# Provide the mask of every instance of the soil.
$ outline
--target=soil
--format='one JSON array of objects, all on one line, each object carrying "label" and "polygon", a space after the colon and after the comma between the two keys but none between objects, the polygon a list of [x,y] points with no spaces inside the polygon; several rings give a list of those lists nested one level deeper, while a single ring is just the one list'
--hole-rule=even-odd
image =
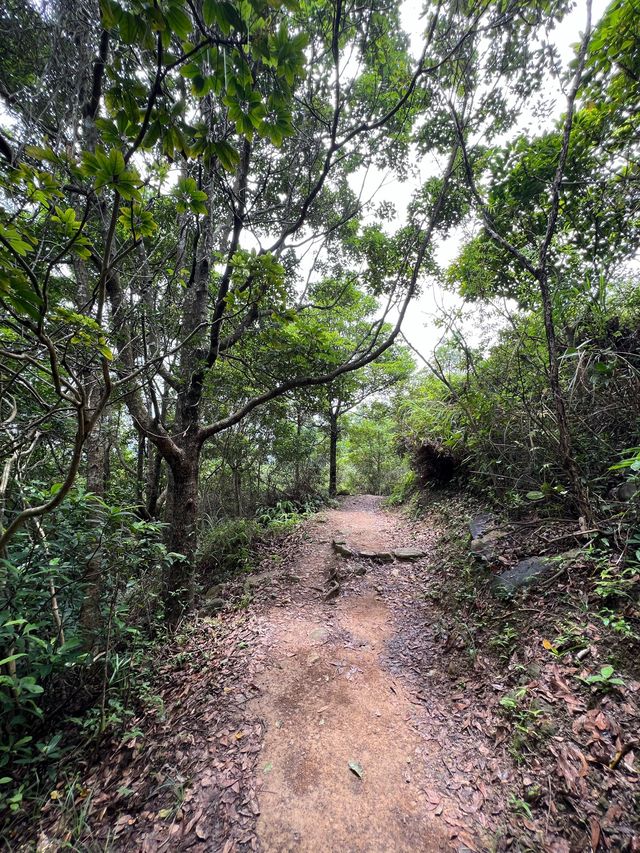
[{"label": "soil", "polygon": [[449,827],[433,813],[433,803],[440,799],[426,772],[430,750],[424,738],[416,729],[408,685],[394,676],[383,660],[394,632],[393,613],[376,586],[377,575],[389,569],[369,566],[366,576],[344,586],[335,603],[324,603],[318,593],[332,563],[342,559],[332,554],[325,535],[340,536],[357,549],[386,550],[399,542],[391,519],[380,512],[378,499],[365,496],[346,500],[341,509],[325,513],[326,525],[313,524],[308,527],[311,537],[292,570],[300,579],[289,606],[265,613],[270,628],[264,636],[266,669],[258,683],[261,694],[252,707],[266,725],[266,734],[260,764],[258,839],[264,851],[351,851],[441,851],[451,849]]}]

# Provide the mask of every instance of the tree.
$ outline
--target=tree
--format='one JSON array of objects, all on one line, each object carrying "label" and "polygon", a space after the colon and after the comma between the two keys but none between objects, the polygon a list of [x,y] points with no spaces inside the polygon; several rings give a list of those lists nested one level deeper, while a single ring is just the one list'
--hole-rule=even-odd
[{"label": "tree", "polygon": [[[508,77],[522,88],[530,62],[526,40],[546,23],[545,12],[523,22],[519,8],[476,4],[429,9],[423,55],[413,68],[400,30],[398,5],[390,0],[371,0],[357,8],[326,2],[312,8],[263,2],[193,4],[172,0],[162,6],[143,0],[126,5],[104,0],[99,10],[59,0],[47,16],[9,11],[9,32],[16,51],[29,40],[29,20],[47,37],[46,54],[52,57],[42,87],[7,74],[0,92],[13,119],[2,135],[3,188],[12,210],[2,214],[0,265],[11,364],[9,382],[21,382],[46,418],[73,407],[78,425],[62,485],[52,500],[14,516],[1,536],[4,545],[28,517],[45,513],[64,499],[76,476],[85,445],[113,394],[125,403],[141,442],[154,447],[167,469],[167,545],[181,556],[166,573],[167,613],[174,622],[192,600],[200,460],[203,446],[261,406],[296,389],[323,385],[374,362],[394,344],[436,231],[447,231],[460,200],[458,143],[444,93],[466,98],[485,72],[473,45],[497,27],[510,34],[503,45],[494,45],[485,66],[503,68],[496,55],[504,49],[510,56]],[[385,307],[347,359],[323,373],[301,343],[309,306],[300,280],[299,247],[311,240],[324,258],[348,256]],[[406,169],[414,117],[420,119],[415,145],[442,159],[437,176],[430,179],[409,224],[401,230],[393,259],[381,273],[366,271],[366,254],[352,240],[363,205],[349,187],[349,174],[368,165]],[[29,359],[31,351],[46,354],[51,400],[34,396],[42,367]],[[60,38],[71,33],[82,46],[67,71]],[[233,398],[230,377],[245,374],[247,387]],[[398,321],[385,326],[393,310]]]},{"label": "tree", "polygon": [[592,511],[587,490],[573,454],[570,426],[567,418],[565,397],[560,380],[559,355],[554,317],[550,251],[557,232],[562,187],[572,135],[576,97],[583,80],[588,46],[591,35],[591,1],[587,0],[587,22],[567,100],[567,110],[563,125],[555,168],[548,190],[549,200],[541,237],[537,241],[535,262],[522,252],[520,248],[504,236],[495,220],[489,205],[482,197],[478,189],[461,117],[453,108],[467,179],[473,198],[482,217],[486,232],[496,244],[514,258],[523,271],[531,275],[538,285],[543,314],[548,354],[548,380],[554,403],[558,434],[559,454],[573,493],[579,512],[588,523],[592,520]]},{"label": "tree", "polygon": [[[329,438],[329,496],[336,496],[338,483],[337,454],[341,419],[368,399],[387,390],[408,376],[414,367],[412,359],[407,349],[399,344],[395,344],[377,359],[357,372],[343,374],[337,379],[327,384],[321,395],[324,399],[324,413],[327,421]],[[334,312],[325,324],[331,336],[326,340],[324,353],[318,351],[318,357],[327,359],[324,370],[328,371],[332,365],[343,363],[368,335],[377,307],[376,301],[359,291],[348,281],[324,282],[313,296],[320,303],[333,301],[336,288],[340,294],[340,304],[339,311]]]},{"label": "tree", "polygon": [[403,471],[399,450],[398,436],[394,419],[388,405],[382,401],[375,401],[361,407],[347,419],[344,458],[349,470],[349,478],[356,488],[370,494],[383,495],[389,494]]}]

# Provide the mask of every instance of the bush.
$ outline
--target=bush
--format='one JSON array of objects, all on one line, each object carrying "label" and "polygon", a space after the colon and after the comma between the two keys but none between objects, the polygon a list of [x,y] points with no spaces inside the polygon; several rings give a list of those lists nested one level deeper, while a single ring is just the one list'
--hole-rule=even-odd
[{"label": "bush", "polygon": [[[47,778],[51,764],[81,736],[101,735],[110,726],[120,725],[127,717],[126,706],[135,700],[134,670],[147,636],[155,630],[161,615],[159,601],[159,569],[169,555],[161,541],[161,525],[143,521],[125,508],[110,506],[77,488],[62,508],[44,519],[38,536],[32,537],[26,528],[14,539],[7,559],[0,561],[0,697],[0,805],[18,812],[24,796]],[[89,650],[80,623],[85,583],[83,577],[88,559],[94,554],[96,540],[101,544],[103,581],[100,621],[93,646]]]},{"label": "bush", "polygon": [[257,521],[241,518],[234,518],[213,524],[203,529],[198,556],[199,571],[207,584],[227,580],[242,571],[247,570],[250,564],[251,548],[258,531]]}]

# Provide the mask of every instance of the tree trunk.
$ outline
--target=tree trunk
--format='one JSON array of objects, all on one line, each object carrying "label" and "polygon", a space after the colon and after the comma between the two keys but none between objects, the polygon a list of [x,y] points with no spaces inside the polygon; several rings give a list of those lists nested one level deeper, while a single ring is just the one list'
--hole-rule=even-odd
[{"label": "tree trunk", "polygon": [[135,490],[136,502],[142,511],[144,501],[145,459],[146,455],[146,437],[142,434],[138,433],[137,463],[136,468],[136,477]]},{"label": "tree trunk", "polygon": [[236,516],[241,517],[243,512],[242,501],[242,491],[241,487],[242,483],[242,473],[239,465],[232,466],[234,497]]},{"label": "tree trunk", "polygon": [[165,515],[167,525],[166,544],[170,552],[180,555],[185,559],[174,559],[166,571],[164,590],[166,619],[170,626],[175,626],[183,615],[192,607],[194,599],[194,567],[197,537],[199,449],[190,448],[180,462],[169,463],[168,470],[167,497]]},{"label": "tree trunk", "polygon": [[[91,549],[84,574],[85,586],[79,621],[85,647],[90,649],[95,644],[101,624],[101,601],[104,584],[102,558],[102,550],[100,544],[103,521],[102,511],[99,505],[95,504],[89,509],[89,520],[93,533],[90,542]],[[102,501],[105,495],[105,458],[103,421],[101,417],[86,441],[86,490]]]},{"label": "tree trunk", "polygon": [[337,493],[337,445],[339,436],[338,421],[337,415],[332,410],[329,417],[330,431],[330,448],[329,471],[329,495],[334,498]]},{"label": "tree trunk", "polygon": [[539,283],[543,306],[544,321],[548,352],[549,368],[549,385],[553,398],[557,424],[560,458],[561,463],[566,473],[577,509],[587,525],[591,526],[593,519],[593,512],[589,498],[588,490],[582,480],[579,468],[574,458],[570,428],[566,410],[565,397],[561,386],[558,354],[552,305],[547,274],[544,270],[539,276]]},{"label": "tree trunk", "polygon": [[301,411],[297,409],[296,436],[296,452],[294,474],[294,493],[296,498],[300,498],[300,440],[302,429],[302,418]]},{"label": "tree trunk", "polygon": [[155,446],[149,443],[148,450],[146,487],[146,505],[149,518],[153,519],[157,516],[160,491],[161,474],[162,468],[162,456]]}]

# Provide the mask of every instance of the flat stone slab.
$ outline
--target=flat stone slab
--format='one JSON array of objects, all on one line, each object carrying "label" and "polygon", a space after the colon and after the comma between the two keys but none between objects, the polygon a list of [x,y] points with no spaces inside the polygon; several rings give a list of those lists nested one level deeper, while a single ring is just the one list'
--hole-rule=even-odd
[{"label": "flat stone slab", "polygon": [[394,558],[393,553],[386,551],[361,550],[358,555],[364,559],[368,559],[379,562],[386,563],[393,562]]},{"label": "flat stone slab", "polygon": [[407,547],[407,548],[394,549],[392,553],[396,559],[406,561],[411,561],[419,559],[426,556],[426,552],[418,548]]},{"label": "flat stone slab", "polygon": [[487,513],[480,513],[470,519],[468,525],[472,540],[475,540],[483,536],[496,525],[491,513],[485,512]]},{"label": "flat stone slab", "polygon": [[550,558],[540,557],[530,557],[520,561],[514,566],[501,574],[494,579],[494,589],[498,594],[509,595],[518,589],[534,583],[537,578],[545,574],[558,563]]},{"label": "flat stone slab", "polygon": [[315,643],[322,643],[329,638],[330,632],[328,628],[321,626],[312,630],[309,634],[309,638]]}]

